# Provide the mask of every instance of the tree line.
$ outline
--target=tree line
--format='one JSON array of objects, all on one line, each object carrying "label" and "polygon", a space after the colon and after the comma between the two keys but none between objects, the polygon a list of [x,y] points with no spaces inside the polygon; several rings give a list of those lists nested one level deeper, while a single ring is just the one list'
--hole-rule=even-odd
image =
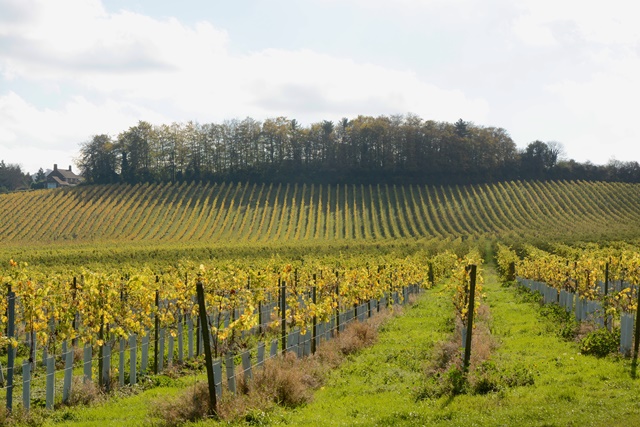
[{"label": "tree line", "polygon": [[24,189],[30,189],[32,180],[30,174],[23,172],[19,164],[8,164],[3,161],[5,160],[0,160],[0,193],[4,193]]},{"label": "tree line", "polygon": [[430,184],[466,184],[518,179],[572,179],[640,181],[640,167],[637,162],[611,162],[605,167],[562,160],[562,147],[558,143],[535,141],[520,151],[504,128],[479,126],[461,119],[454,123],[425,120],[412,114],[401,116],[360,116],[351,120],[345,118],[336,123],[325,120],[302,127],[297,120],[283,117],[271,118],[261,122],[250,118],[203,124],[193,122],[155,126],[142,120],[114,138],[104,134],[95,136],[81,145],[79,163],[83,175],[89,183],[192,181],[208,181],[223,180],[269,182],[367,183],[376,182]]},{"label": "tree line", "polygon": [[[606,166],[563,159],[562,146],[553,142],[534,141],[520,151],[504,128],[481,126],[461,119],[454,123],[432,121],[410,114],[394,116],[360,116],[335,122],[325,120],[304,126],[294,119],[279,117],[258,121],[251,118],[228,120],[221,123],[202,123],[193,122],[156,125],[141,121],[115,137],[105,134],[95,135],[81,144],[77,162],[86,183],[122,183],[193,181],[311,182],[330,184],[334,183],[469,184],[521,179],[571,179],[640,182],[640,165],[636,162],[611,161]],[[29,182],[14,180],[17,166],[5,166],[0,171],[0,189],[28,188]],[[14,177],[10,183],[5,184],[4,175]],[[39,181],[41,186],[44,175],[39,170]]]},{"label": "tree line", "polygon": [[295,180],[326,183],[343,182],[452,182],[503,179],[517,158],[516,146],[504,129],[479,127],[463,121],[453,124],[422,120],[414,115],[405,116],[377,117],[360,116],[352,120],[343,119],[337,123],[323,121],[302,127],[295,119],[280,117],[259,122],[251,118],[225,121],[221,124],[203,124],[193,123],[154,126],[142,121],[113,138],[107,135],[97,135],[82,145],[79,166],[88,181],[101,183],[123,181],[131,183],[145,181],[217,180],[291,181]]}]

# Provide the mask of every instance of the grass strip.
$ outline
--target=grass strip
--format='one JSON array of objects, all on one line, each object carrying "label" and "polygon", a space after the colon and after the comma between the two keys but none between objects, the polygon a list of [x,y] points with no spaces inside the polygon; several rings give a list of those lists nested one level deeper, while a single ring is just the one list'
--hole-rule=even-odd
[{"label": "grass strip", "polygon": [[497,370],[513,372],[524,370],[533,375],[534,385],[501,388],[498,392],[485,394],[446,396],[437,399],[415,400],[415,392],[425,378],[422,371],[435,341],[443,339],[449,331],[451,306],[448,297],[435,291],[429,292],[401,318],[393,319],[380,335],[378,344],[360,354],[334,374],[325,388],[316,394],[314,403],[280,418],[283,425],[381,425],[476,426],[595,426],[640,425],[640,382],[631,378],[630,361],[616,356],[602,358],[580,355],[577,343],[564,341],[557,333],[557,325],[539,314],[539,306],[513,289],[501,287],[492,266],[485,270],[485,293],[492,317],[492,334],[501,342],[491,359]]}]

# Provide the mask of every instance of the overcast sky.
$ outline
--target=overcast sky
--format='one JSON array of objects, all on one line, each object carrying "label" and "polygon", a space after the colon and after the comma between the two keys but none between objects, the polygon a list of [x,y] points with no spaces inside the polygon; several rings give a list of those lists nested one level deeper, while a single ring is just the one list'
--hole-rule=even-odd
[{"label": "overcast sky", "polygon": [[535,140],[561,142],[568,158],[602,164],[612,159],[640,161],[640,126],[636,125],[637,106],[640,101],[640,43],[639,6],[628,0],[593,1],[535,0],[192,0],[170,1],[144,0],[0,0],[0,160],[21,165],[28,172],[73,164],[81,143],[100,133],[116,135],[141,120],[157,124],[192,121],[207,123],[248,116],[260,120],[284,115],[304,123],[368,115],[416,114],[424,119],[454,122],[460,118],[478,125],[505,128],[520,148]]}]

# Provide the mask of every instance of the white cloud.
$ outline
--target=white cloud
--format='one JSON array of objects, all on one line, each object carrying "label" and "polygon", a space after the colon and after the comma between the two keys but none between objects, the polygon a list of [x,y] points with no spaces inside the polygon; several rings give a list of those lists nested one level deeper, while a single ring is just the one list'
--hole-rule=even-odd
[{"label": "white cloud", "polygon": [[[360,64],[348,59],[341,59],[308,51],[293,52],[274,50],[268,50],[244,59],[246,65],[258,66],[261,71],[260,75],[246,76],[251,83],[251,97],[249,104],[261,108],[255,112],[262,116],[278,109],[283,115],[296,116],[304,120],[318,120],[332,115],[353,116],[359,114],[385,114],[413,112],[422,116],[438,120],[456,120],[461,114],[471,119],[481,121],[485,119],[489,108],[485,101],[468,99],[461,91],[443,90],[422,81],[411,71],[394,70],[370,64]],[[307,117],[299,117],[300,112]]]},{"label": "white cloud", "polygon": [[[640,146],[638,142],[637,111],[636,107],[640,94],[640,83],[637,78],[640,73],[640,58],[636,55],[626,55],[620,58],[616,52],[602,51],[599,60],[607,64],[607,67],[593,74],[587,80],[565,80],[552,85],[548,89],[557,96],[568,111],[580,120],[583,128],[589,130],[575,129],[575,146],[582,149],[576,153],[577,158],[599,158],[603,162],[613,156],[621,160],[640,160]],[[599,156],[586,156],[591,151]],[[587,145],[584,141],[589,141]]]},{"label": "white cloud", "polygon": [[0,57],[11,74],[33,79],[59,79],[74,80],[78,78],[90,85],[109,75],[116,82],[123,76],[134,76],[153,71],[162,73],[174,68],[196,65],[195,56],[207,56],[224,51],[227,40],[226,34],[205,23],[196,25],[194,29],[186,27],[174,19],[160,21],[140,14],[124,11],[114,14],[107,14],[98,1],[68,0],[57,2],[38,0],[32,2],[33,14],[18,23],[9,24],[0,29],[0,41],[4,40],[7,48],[0,50]]},{"label": "white cloud", "polygon": [[530,46],[541,47],[545,47],[557,45],[557,41],[551,29],[546,24],[546,22],[540,20],[531,15],[525,15],[516,19],[513,24],[513,32],[521,41]]},{"label": "white cloud", "polygon": [[[16,11],[21,3],[10,3],[18,19],[0,27],[0,70],[8,82],[13,79],[39,84],[64,85],[73,94],[58,103],[63,106],[55,109],[31,106],[18,91],[0,93],[0,145],[24,144],[30,151],[35,147],[45,147],[46,164],[51,163],[51,150],[77,152],[79,143],[98,133],[117,133],[144,119],[156,124],[187,120],[220,121],[229,118],[251,116],[257,119],[285,115],[305,122],[352,117],[358,114],[391,114],[412,112],[431,119],[452,121],[460,117],[482,123],[490,110],[483,99],[469,99],[461,90],[445,90],[423,81],[412,71],[386,68],[307,50],[268,49],[243,55],[232,54],[228,48],[230,41],[227,33],[204,21],[190,27],[173,18],[161,20],[128,11],[107,13],[98,0],[67,0],[60,2],[30,0],[27,8]],[[45,161],[32,154],[27,167],[32,172],[36,161]]]},{"label": "white cloud", "polygon": [[101,103],[93,103],[80,96],[71,97],[60,109],[38,109],[13,92],[0,97],[0,159],[10,163],[21,164],[27,172],[33,173],[41,167],[45,168],[50,167],[49,163],[71,164],[79,152],[79,144],[88,140],[92,135],[104,133],[114,135],[134,124],[142,117],[148,120],[159,122],[167,121],[167,117],[137,105],[108,101]]},{"label": "white cloud", "polygon": [[[545,38],[549,37],[549,32],[571,39],[578,38],[588,42],[599,44],[636,44],[640,39],[640,29],[637,24],[637,4],[624,0],[613,0],[606,2],[591,0],[565,0],[561,1],[549,0],[523,0],[518,3],[522,14],[518,22],[524,22],[526,27],[534,28]],[[524,41],[528,41],[525,34]],[[515,29],[516,34],[520,33]]]}]

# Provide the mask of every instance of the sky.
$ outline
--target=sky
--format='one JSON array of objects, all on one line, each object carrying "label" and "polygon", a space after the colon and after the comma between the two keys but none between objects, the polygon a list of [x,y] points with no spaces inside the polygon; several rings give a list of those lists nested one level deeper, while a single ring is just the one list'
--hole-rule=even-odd
[{"label": "sky", "polygon": [[21,166],[25,172],[75,164],[81,144],[97,134],[116,135],[143,120],[157,125],[183,122],[220,123],[228,119],[289,117],[303,124],[368,115],[415,114],[426,120],[454,122],[461,118],[480,126],[504,127],[520,149],[535,140],[560,142],[567,158],[603,165],[611,160],[640,161],[640,126],[636,126],[636,106],[640,99],[640,28],[636,21],[640,7],[627,0],[594,1],[590,0],[195,0],[167,1],[147,0],[0,0],[0,160]]}]

